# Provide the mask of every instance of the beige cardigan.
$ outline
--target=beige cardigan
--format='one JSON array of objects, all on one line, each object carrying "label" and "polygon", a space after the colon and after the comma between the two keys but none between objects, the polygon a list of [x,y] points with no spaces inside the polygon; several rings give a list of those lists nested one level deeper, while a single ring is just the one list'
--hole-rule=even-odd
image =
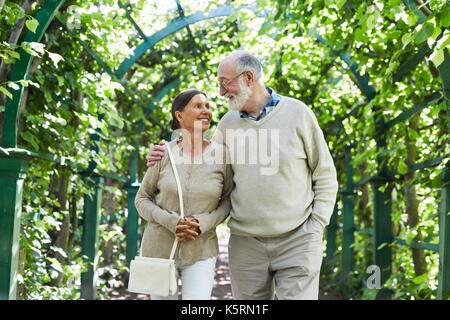
[{"label": "beige cardigan", "polygon": [[[186,217],[193,216],[199,221],[201,233],[195,240],[189,240],[179,243],[178,250],[178,261],[181,266],[191,265],[197,261],[216,256],[218,252],[218,242],[215,227],[224,221],[231,209],[230,194],[233,186],[232,173],[227,148],[221,144],[212,142],[202,154],[192,158],[183,154],[175,141],[171,141],[169,145],[172,151],[177,168],[183,193],[184,213]],[[167,152],[165,152],[163,158],[147,170],[135,199],[135,205],[141,217],[147,222],[142,241],[142,255],[148,257],[169,258],[174,239],[175,229],[180,217],[179,199],[176,182]]]}]

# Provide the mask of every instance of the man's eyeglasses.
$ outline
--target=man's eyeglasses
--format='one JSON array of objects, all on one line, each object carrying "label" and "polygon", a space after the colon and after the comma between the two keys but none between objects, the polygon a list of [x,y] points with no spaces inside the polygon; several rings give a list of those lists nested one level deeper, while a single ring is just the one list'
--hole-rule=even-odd
[{"label": "man's eyeglasses", "polygon": [[228,90],[228,85],[237,78],[239,77],[247,71],[244,71],[242,72],[236,76],[231,79],[227,81],[222,81],[220,82],[219,80],[219,88],[223,88],[224,90]]}]

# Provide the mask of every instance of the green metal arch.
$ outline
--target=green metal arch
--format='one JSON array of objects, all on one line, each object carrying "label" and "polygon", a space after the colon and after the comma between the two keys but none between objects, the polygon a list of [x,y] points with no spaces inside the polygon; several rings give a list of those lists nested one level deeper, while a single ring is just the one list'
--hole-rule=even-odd
[{"label": "green metal arch", "polygon": [[[341,52],[331,49],[333,53],[339,56],[349,67],[356,80],[355,83],[369,101],[375,97],[377,91],[373,87],[369,85],[369,78],[367,74],[361,75],[357,70],[359,65],[355,62],[351,61],[349,53],[343,54]],[[317,40],[323,44],[328,46],[326,40],[314,30],[311,30]]]},{"label": "green metal arch", "polygon": [[181,29],[198,22],[209,19],[215,18],[221,16],[230,16],[236,11],[238,11],[244,8],[251,9],[249,6],[241,6],[236,8],[231,6],[224,6],[212,10],[205,16],[203,12],[200,11],[188,16],[180,17],[174,20],[168,25],[147,38],[143,43],[136,47],[131,57],[124,60],[117,69],[115,73],[118,79],[122,79],[131,67],[146,51],[154,46],[158,42]]},{"label": "green metal arch", "polygon": [[[236,11],[245,8],[252,8],[248,6],[241,6],[237,8],[230,6],[224,6],[212,10],[205,16],[203,12],[198,12],[186,17],[181,17],[174,20],[167,26],[146,39],[143,43],[136,48],[133,55],[129,58],[123,61],[115,73],[118,79],[122,79],[124,75],[129,69],[145,52],[167,36],[191,24],[204,20],[215,18],[221,16],[230,16]],[[6,98],[5,113],[3,132],[2,147],[7,148],[16,148],[17,144],[19,109],[23,94],[23,86],[18,82],[19,89],[12,91],[13,99]],[[58,10],[66,0],[48,0],[38,13],[36,19],[40,23],[35,33],[28,31],[24,41],[31,42],[40,42],[41,39],[49,25],[55,16],[60,16]],[[21,60],[13,66],[11,81],[25,80],[27,76],[33,57],[27,53],[22,49],[20,52]],[[106,65],[102,65],[101,60],[99,64],[110,74],[113,74]]]},{"label": "green metal arch", "polygon": [[[438,286],[438,299],[450,299],[450,213],[450,162],[447,162],[445,167],[441,175],[443,188],[442,191],[442,201],[439,210],[439,236],[440,240],[439,245],[439,263]],[[444,60],[438,68],[442,83],[443,91],[446,103],[447,127],[448,131],[450,128],[450,54],[448,49],[444,49]]]},{"label": "green metal arch", "polygon": [[[166,95],[173,89],[178,86],[181,82],[179,76],[177,78],[171,81],[164,86],[155,96],[144,111],[146,115],[150,115],[153,111],[156,106],[156,102],[160,100]],[[130,175],[129,184],[138,183],[138,176],[137,172],[138,166],[138,144],[139,143],[135,142],[135,149],[132,153],[130,160]],[[144,128],[144,121],[140,118],[135,132],[137,136],[137,134],[141,134]]]}]

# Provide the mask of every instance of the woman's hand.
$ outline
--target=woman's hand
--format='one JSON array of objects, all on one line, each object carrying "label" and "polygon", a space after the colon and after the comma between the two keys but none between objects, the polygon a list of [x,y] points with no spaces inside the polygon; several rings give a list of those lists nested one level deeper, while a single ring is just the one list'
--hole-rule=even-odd
[{"label": "woman's hand", "polygon": [[185,218],[179,221],[176,227],[175,234],[176,237],[178,242],[180,242],[188,240],[193,240],[201,233],[200,228],[200,226],[199,221],[192,217],[185,217]]}]

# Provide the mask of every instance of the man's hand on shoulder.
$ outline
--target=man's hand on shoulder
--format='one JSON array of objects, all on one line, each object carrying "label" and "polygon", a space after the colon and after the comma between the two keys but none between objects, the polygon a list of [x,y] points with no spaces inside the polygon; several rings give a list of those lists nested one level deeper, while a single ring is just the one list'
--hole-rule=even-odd
[{"label": "man's hand on shoulder", "polygon": [[160,142],[159,145],[154,145],[150,150],[147,157],[147,166],[150,167],[154,166],[156,163],[156,162],[161,160],[164,155],[165,149],[164,145],[166,144],[164,142]]}]

